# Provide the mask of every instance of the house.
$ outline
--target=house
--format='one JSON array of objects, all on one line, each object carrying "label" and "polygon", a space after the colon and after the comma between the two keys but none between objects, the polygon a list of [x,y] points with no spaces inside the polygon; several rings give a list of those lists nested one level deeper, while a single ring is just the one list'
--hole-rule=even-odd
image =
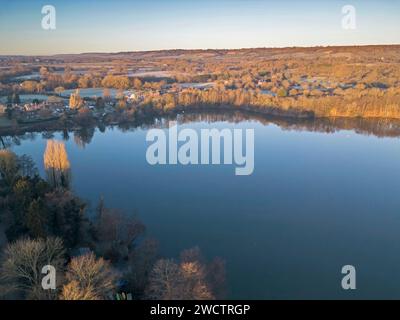
[{"label": "house", "polygon": [[33,104],[25,104],[23,108],[24,108],[23,111],[28,112],[34,112],[38,111],[44,107],[44,104],[35,104],[31,103]]}]

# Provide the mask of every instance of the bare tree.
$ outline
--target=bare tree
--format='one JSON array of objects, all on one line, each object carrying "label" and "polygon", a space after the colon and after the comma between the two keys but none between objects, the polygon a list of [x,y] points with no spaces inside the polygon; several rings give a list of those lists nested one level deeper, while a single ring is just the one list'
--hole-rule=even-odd
[{"label": "bare tree", "polygon": [[57,271],[59,275],[63,269],[64,261],[64,250],[62,240],[58,238],[49,238],[45,240],[41,239],[32,240],[28,239],[22,239],[8,245],[5,250],[4,261],[1,270],[1,280],[7,290],[3,291],[4,294],[20,294],[29,299],[51,299],[55,298],[56,292],[49,290],[43,290],[41,286],[43,275],[41,272],[43,267],[47,265],[53,266]]},{"label": "bare tree", "polygon": [[97,238],[96,249],[96,253],[97,253],[115,262],[123,259],[127,259],[134,246],[135,241],[144,233],[145,227],[141,221],[134,217],[123,214],[117,210],[109,209],[104,206],[104,203],[100,202],[97,212],[97,219],[95,225],[95,229]]},{"label": "bare tree", "polygon": [[172,260],[159,260],[155,265],[150,275],[149,284],[147,292],[147,296],[149,299],[162,300],[208,300],[214,298],[206,281],[206,275],[205,268],[200,262],[184,262],[178,264]]},{"label": "bare tree", "polygon": [[61,300],[100,300],[100,299],[94,292],[93,288],[90,286],[82,288],[82,286],[78,283],[79,282],[74,280],[65,285],[64,285],[59,298]]},{"label": "bare tree", "polygon": [[78,283],[81,290],[81,295],[85,297],[90,291],[90,295],[102,300],[107,299],[113,292],[116,285],[117,275],[112,269],[110,263],[102,258],[97,259],[93,253],[89,253],[85,255],[73,258],[67,268],[66,278],[71,286],[63,288],[63,292],[71,291],[74,286],[77,291],[76,284],[70,284],[75,281]]},{"label": "bare tree", "polygon": [[199,262],[194,262],[187,262],[181,263],[180,268],[182,276],[184,280],[181,290],[182,299],[189,300],[206,300],[215,299],[209,287],[209,285],[206,281],[206,267]]},{"label": "bare tree", "polygon": [[179,266],[173,260],[169,259],[162,259],[157,262],[154,267],[151,273],[149,282],[149,286],[147,292],[147,298],[154,300],[178,300],[180,296],[179,291],[181,284],[181,276]]},{"label": "bare tree", "polygon": [[212,262],[208,264],[207,269],[207,280],[213,293],[217,299],[225,299],[227,291],[226,284],[226,265],[225,260],[219,257],[215,257]]},{"label": "bare tree", "polygon": [[143,295],[148,284],[149,276],[158,257],[158,242],[153,239],[145,238],[137,247],[136,245],[129,255],[128,264],[123,277],[127,282],[127,291],[131,292],[135,298],[143,299]]}]

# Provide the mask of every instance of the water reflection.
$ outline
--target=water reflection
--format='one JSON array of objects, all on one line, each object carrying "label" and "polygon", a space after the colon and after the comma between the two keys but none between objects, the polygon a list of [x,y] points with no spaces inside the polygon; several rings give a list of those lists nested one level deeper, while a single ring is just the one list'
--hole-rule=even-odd
[{"label": "water reflection", "polygon": [[74,141],[79,148],[84,149],[88,143],[89,144],[91,142],[95,132],[95,127],[92,127],[88,128],[83,128],[79,130],[74,131]]},{"label": "water reflection", "polygon": [[[194,112],[188,112],[176,114],[161,118],[150,118],[146,120],[122,123],[116,126],[123,132],[128,131],[134,131],[137,129],[164,128],[168,127],[171,121],[176,121],[180,124],[195,122],[205,122],[209,123],[218,122],[238,123],[246,121],[255,121],[266,126],[272,124],[276,125],[284,130],[334,133],[343,130],[349,130],[364,135],[372,135],[378,137],[400,137],[400,121],[391,119],[338,118],[308,119],[296,119],[269,117],[253,113],[240,111],[225,111],[221,112],[212,111]],[[34,140],[39,133],[46,139],[52,139],[54,131],[37,132],[33,131],[20,132],[16,134],[6,133],[0,134],[0,148],[8,148],[14,145],[20,145],[22,140]],[[91,143],[91,142],[97,127],[100,132],[105,132],[106,124],[101,123],[96,126],[91,126],[73,130],[63,129],[63,140],[68,141],[70,132],[73,132],[76,145],[83,149],[86,145]]]},{"label": "water reflection", "polygon": [[284,130],[303,131],[316,132],[333,133],[342,130],[350,130],[362,135],[373,135],[379,137],[400,137],[400,121],[391,119],[374,119],[352,118],[333,118],[311,119],[299,119],[277,118],[267,117],[253,113],[234,112],[224,113],[206,112],[208,113],[186,113],[178,115],[177,119],[179,123],[184,123],[197,122],[201,121],[210,123],[215,122],[222,122],[239,123],[245,121],[256,121],[264,125],[268,125],[272,124],[277,125]]}]

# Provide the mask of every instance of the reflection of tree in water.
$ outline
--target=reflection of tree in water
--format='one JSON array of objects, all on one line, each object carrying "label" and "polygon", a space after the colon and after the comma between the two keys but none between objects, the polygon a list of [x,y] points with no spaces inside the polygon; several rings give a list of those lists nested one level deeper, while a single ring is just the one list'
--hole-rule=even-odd
[{"label": "reflection of tree in water", "polygon": [[28,140],[33,141],[36,139],[37,133],[33,132],[29,132],[22,135],[7,135],[1,136],[0,134],[0,149],[7,149],[12,147],[13,146],[17,146],[21,145],[21,141]]},{"label": "reflection of tree in water", "polygon": [[0,136],[0,143],[1,149],[6,149],[10,148],[15,145],[15,146],[19,146],[21,143],[21,141],[18,136]]},{"label": "reflection of tree in water", "polygon": [[332,133],[343,130],[350,130],[363,135],[373,135],[379,137],[400,137],[400,121],[393,119],[357,118],[321,118],[307,119],[276,117],[270,117],[252,112],[232,111],[227,110],[218,112],[214,111],[200,112],[187,112],[173,116],[163,118],[163,119],[154,123],[154,127],[168,127],[170,121],[176,121],[180,124],[195,122],[208,122],[206,123],[223,122],[238,123],[246,121],[256,121],[264,125],[268,125],[273,124],[278,126],[283,130],[287,130]]},{"label": "reflection of tree in water", "polygon": [[86,128],[78,130],[74,132],[74,140],[77,146],[83,149],[84,149],[87,144],[90,144],[95,132],[95,128],[93,127],[91,128]]},{"label": "reflection of tree in water", "polygon": [[98,128],[101,133],[104,133],[106,130],[106,126],[105,125],[101,123],[101,124],[98,125]]},{"label": "reflection of tree in water", "polygon": [[50,139],[54,139],[54,132],[52,131],[46,131],[42,133],[42,135],[43,139],[50,140]]},{"label": "reflection of tree in water", "polygon": [[48,181],[53,187],[60,188],[69,188],[71,177],[70,169],[70,165],[64,143],[58,141],[52,140],[48,140],[46,150],[44,154],[44,164],[48,180]]},{"label": "reflection of tree in water", "polygon": [[203,122],[211,124],[217,122],[226,122],[234,124],[244,122],[256,122],[266,126],[273,124],[279,126],[282,130],[333,133],[343,130],[350,130],[363,135],[373,135],[379,137],[400,137],[400,121],[395,119],[356,118],[308,118],[274,117],[253,112],[239,111],[234,111],[226,109],[217,111],[215,110],[187,111],[156,118],[148,118],[142,121],[137,121],[133,123],[124,123],[117,126],[121,131],[133,131],[139,128],[146,130],[154,128],[160,128],[164,129],[170,127],[171,122],[179,124],[177,125],[189,124],[195,122]]},{"label": "reflection of tree in water", "polygon": [[[203,109],[196,111],[185,110],[161,117],[149,117],[128,122],[123,122],[117,126],[122,132],[133,131],[138,129],[147,130],[153,128],[168,128],[170,121],[172,121],[182,124],[194,122],[205,122],[209,123],[220,122],[238,123],[245,121],[257,122],[266,126],[272,124],[276,125],[285,130],[317,132],[333,133],[342,130],[350,130],[362,135],[373,135],[379,137],[400,137],[400,121],[395,119],[353,118],[316,118],[304,119],[285,117],[274,117],[253,112],[247,112],[243,110],[237,111],[233,111],[228,109],[214,110]],[[25,131],[22,128],[19,133],[11,132],[5,132],[0,138],[0,149],[5,149],[17,145],[26,140],[34,140],[41,131]],[[93,126],[74,131],[74,141],[79,147],[83,148],[92,140],[96,127]],[[106,128],[109,128],[106,123],[98,124],[99,132],[105,132]],[[69,136],[68,129],[62,132],[64,140],[68,140]],[[48,135],[45,134],[44,138],[49,139],[53,138],[53,131]]]},{"label": "reflection of tree in water", "polygon": [[5,141],[0,135],[0,141],[1,147],[2,149],[6,149],[7,147],[5,143]]},{"label": "reflection of tree in water", "polygon": [[70,137],[69,138],[69,134],[68,130],[64,129],[62,133],[62,136],[64,141],[68,141]]}]

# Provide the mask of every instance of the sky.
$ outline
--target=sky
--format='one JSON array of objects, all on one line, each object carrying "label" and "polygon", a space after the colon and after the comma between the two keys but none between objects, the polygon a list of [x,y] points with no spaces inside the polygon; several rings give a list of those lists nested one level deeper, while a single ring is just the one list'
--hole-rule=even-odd
[{"label": "sky", "polygon": [[[48,0],[44,1],[32,0],[0,0],[0,55],[43,55],[69,53],[138,51],[170,49],[222,49],[268,47],[386,44],[400,44],[400,0],[281,0],[277,1],[261,0],[79,0]],[[53,5],[56,10],[56,30],[46,30],[42,28],[42,20],[45,15],[41,13],[43,5]],[[343,15],[342,8],[347,4],[355,7],[356,29],[343,29],[342,24]]]}]

